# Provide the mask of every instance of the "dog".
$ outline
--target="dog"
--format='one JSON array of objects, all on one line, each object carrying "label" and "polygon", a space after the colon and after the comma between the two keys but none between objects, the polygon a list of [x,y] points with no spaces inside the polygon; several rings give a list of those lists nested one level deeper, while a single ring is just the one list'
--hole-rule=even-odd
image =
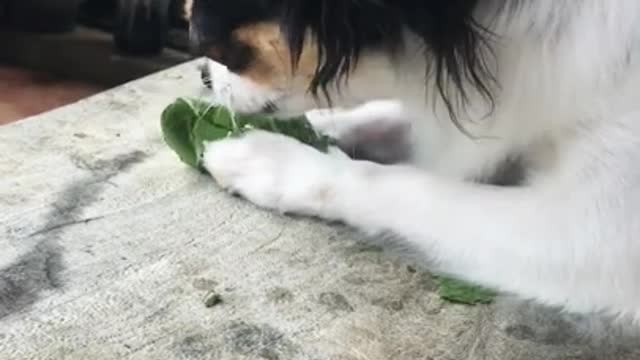
[{"label": "dog", "polygon": [[[221,186],[264,208],[343,222],[370,234],[393,233],[399,242],[438,271],[524,298],[577,313],[599,313],[636,320],[640,318],[640,79],[640,1],[509,0],[189,0],[185,7],[197,53],[225,65],[231,73],[230,105],[238,112],[271,111],[279,115],[307,114],[316,129],[339,138],[354,137],[370,124],[372,129],[408,129],[409,157],[391,164],[352,158],[336,148],[325,154],[284,136],[256,130],[243,136],[205,145],[204,165]],[[510,182],[493,181],[504,169],[519,169]],[[395,144],[385,144],[393,153]]]}]

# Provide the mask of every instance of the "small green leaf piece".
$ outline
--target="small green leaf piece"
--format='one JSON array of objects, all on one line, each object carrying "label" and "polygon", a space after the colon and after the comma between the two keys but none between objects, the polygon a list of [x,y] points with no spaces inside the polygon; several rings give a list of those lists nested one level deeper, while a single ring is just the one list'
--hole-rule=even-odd
[{"label": "small green leaf piece", "polygon": [[435,279],[439,286],[438,292],[440,297],[450,302],[454,303],[471,305],[482,304],[488,304],[493,301],[497,294],[493,291],[480,286],[474,285],[464,281],[444,276],[435,276]]}]

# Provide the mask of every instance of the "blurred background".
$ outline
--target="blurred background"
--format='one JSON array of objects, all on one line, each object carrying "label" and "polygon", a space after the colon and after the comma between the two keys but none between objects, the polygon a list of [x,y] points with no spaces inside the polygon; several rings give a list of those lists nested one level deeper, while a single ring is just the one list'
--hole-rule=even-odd
[{"label": "blurred background", "polygon": [[188,60],[188,27],[182,16],[184,0],[0,0],[0,125],[19,120],[78,100],[107,89]]}]

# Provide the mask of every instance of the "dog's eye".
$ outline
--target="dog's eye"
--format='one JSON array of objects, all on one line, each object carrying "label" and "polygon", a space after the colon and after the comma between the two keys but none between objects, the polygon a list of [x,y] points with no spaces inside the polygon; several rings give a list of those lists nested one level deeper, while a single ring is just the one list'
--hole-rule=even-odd
[{"label": "dog's eye", "polygon": [[252,48],[240,42],[233,41],[221,49],[219,58],[213,60],[216,60],[227,66],[230,71],[239,72],[243,70],[249,66],[253,57],[253,52]]},{"label": "dog's eye", "polygon": [[241,72],[249,66],[253,60],[254,55],[254,51],[250,46],[238,41],[233,40],[222,44],[208,45],[201,45],[200,55],[206,56],[210,59],[226,66],[230,71],[237,72]]}]

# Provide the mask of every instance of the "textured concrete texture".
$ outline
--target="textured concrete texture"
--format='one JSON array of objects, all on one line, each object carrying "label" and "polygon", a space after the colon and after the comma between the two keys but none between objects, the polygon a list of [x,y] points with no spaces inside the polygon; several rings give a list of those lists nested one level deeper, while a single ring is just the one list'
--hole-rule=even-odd
[{"label": "textured concrete texture", "polygon": [[[345,227],[268,213],[220,191],[208,177],[183,166],[164,144],[159,131],[159,115],[165,105],[179,95],[197,94],[199,78],[191,62],[37,117],[0,127],[0,270],[0,359],[271,359],[355,360],[374,359],[640,359],[640,338],[625,334],[601,319],[579,317],[505,298],[492,305],[470,307],[445,303],[437,296],[432,278],[409,263],[390,256]],[[221,301],[204,302],[213,290]]]}]

